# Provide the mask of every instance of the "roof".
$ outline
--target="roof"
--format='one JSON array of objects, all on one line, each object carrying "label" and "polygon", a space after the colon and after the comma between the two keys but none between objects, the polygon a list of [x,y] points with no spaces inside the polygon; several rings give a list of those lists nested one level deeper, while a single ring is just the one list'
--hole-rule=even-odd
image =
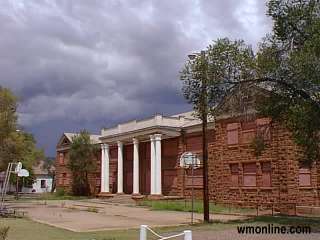
[{"label": "roof", "polygon": [[[98,135],[90,134],[90,139],[92,143],[96,144],[100,143],[100,142],[99,138],[102,136]],[[65,133],[63,134],[71,143],[73,138],[74,137],[79,135],[79,133]]]},{"label": "roof", "polygon": [[[199,126],[201,124],[201,120],[197,117],[195,111],[189,111],[187,112],[180,113],[169,116],[164,115],[160,114],[156,114],[148,118],[140,120],[133,120],[126,122],[118,124],[116,126],[109,128],[103,128],[101,131],[101,135],[100,139],[105,142],[105,141],[114,142],[118,140],[122,141],[125,139],[129,139],[133,137],[137,137],[144,138],[144,137],[154,133],[159,133],[163,134],[167,136],[179,136],[182,129],[185,128],[191,128]],[[208,119],[209,123],[213,120]]]},{"label": "roof", "polygon": [[197,119],[196,116],[196,115],[195,111],[187,111],[189,112],[185,112],[172,115],[171,117],[184,117],[190,119]]},{"label": "roof", "polygon": [[[43,168],[45,167],[44,166],[45,162],[43,160],[39,162],[40,163],[36,165],[32,167],[32,168],[34,175],[48,175],[48,170]],[[50,170],[54,170],[56,168],[53,166],[51,166]]]}]

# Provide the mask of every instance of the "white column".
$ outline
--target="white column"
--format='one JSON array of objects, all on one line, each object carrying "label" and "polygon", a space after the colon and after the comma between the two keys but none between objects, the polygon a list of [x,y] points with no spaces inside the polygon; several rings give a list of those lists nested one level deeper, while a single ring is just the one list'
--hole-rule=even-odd
[{"label": "white column", "polygon": [[133,139],[133,194],[139,194],[139,144],[138,139],[134,138]]},{"label": "white column", "polygon": [[155,134],[155,151],[156,155],[155,159],[156,164],[155,169],[156,194],[162,195],[162,179],[161,162],[161,134]]},{"label": "white column", "polygon": [[101,144],[101,192],[105,192],[105,184],[104,186],[105,179],[104,181],[105,177],[105,156],[104,158],[105,152],[105,148],[104,144]]},{"label": "white column", "polygon": [[105,161],[103,162],[105,163],[104,170],[105,168],[104,173],[104,190],[105,192],[109,192],[109,167],[110,161],[109,150],[109,146],[110,145],[106,144],[104,146],[104,157]]},{"label": "white column", "polygon": [[118,187],[117,193],[123,193],[123,143],[120,141],[118,141],[118,172],[117,177],[118,175],[117,184],[117,189]]},{"label": "white column", "polygon": [[150,136],[151,155],[150,173],[151,177],[151,183],[150,185],[151,189],[150,194],[156,194],[155,176],[155,165],[156,161],[155,156],[155,140],[153,135]]}]

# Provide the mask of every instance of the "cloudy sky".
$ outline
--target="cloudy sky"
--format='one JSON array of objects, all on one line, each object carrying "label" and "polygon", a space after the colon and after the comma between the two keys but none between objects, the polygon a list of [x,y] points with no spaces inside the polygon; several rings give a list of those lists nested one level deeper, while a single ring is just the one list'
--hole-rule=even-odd
[{"label": "cloudy sky", "polygon": [[56,143],[63,132],[71,132],[86,128],[94,133],[98,133],[102,127],[112,126],[116,123],[134,118],[142,118],[155,113],[171,114],[191,109],[186,103],[181,95],[181,86],[179,80],[179,73],[188,53],[204,49],[212,40],[226,36],[235,39],[242,38],[254,47],[257,43],[271,28],[271,22],[265,15],[266,8],[264,0],[103,0],[0,0],[0,85],[10,88],[20,97],[19,116],[21,125],[36,136],[39,146],[44,148],[48,156],[54,156]]}]

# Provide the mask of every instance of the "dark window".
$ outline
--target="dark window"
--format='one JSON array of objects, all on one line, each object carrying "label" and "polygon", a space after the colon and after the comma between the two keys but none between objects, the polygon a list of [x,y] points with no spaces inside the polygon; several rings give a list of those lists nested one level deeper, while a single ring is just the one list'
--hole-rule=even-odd
[{"label": "dark window", "polygon": [[41,180],[41,188],[46,188],[46,180]]},{"label": "dark window", "polygon": [[271,139],[270,128],[270,119],[268,118],[260,118],[262,119],[257,119],[257,135],[261,137],[265,140],[269,140]]},{"label": "dark window", "polygon": [[59,153],[59,164],[62,165],[64,164],[64,159],[65,155],[64,157],[65,154],[63,153]]}]

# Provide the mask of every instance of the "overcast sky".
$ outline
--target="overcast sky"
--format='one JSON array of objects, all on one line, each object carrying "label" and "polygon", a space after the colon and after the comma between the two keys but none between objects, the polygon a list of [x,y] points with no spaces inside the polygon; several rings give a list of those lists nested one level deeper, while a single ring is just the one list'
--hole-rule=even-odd
[{"label": "overcast sky", "polygon": [[241,38],[254,47],[271,28],[271,21],[265,15],[266,8],[264,0],[104,0],[0,0],[0,85],[10,88],[20,97],[19,122],[25,129],[34,133],[40,147],[44,148],[48,156],[54,156],[56,143],[63,132],[73,132],[85,128],[97,134],[103,126],[108,127],[120,122],[148,116],[157,113],[172,114],[192,109],[186,103],[181,95],[181,85],[179,81],[179,73],[188,54],[205,48],[212,40],[224,37],[235,39]]}]

